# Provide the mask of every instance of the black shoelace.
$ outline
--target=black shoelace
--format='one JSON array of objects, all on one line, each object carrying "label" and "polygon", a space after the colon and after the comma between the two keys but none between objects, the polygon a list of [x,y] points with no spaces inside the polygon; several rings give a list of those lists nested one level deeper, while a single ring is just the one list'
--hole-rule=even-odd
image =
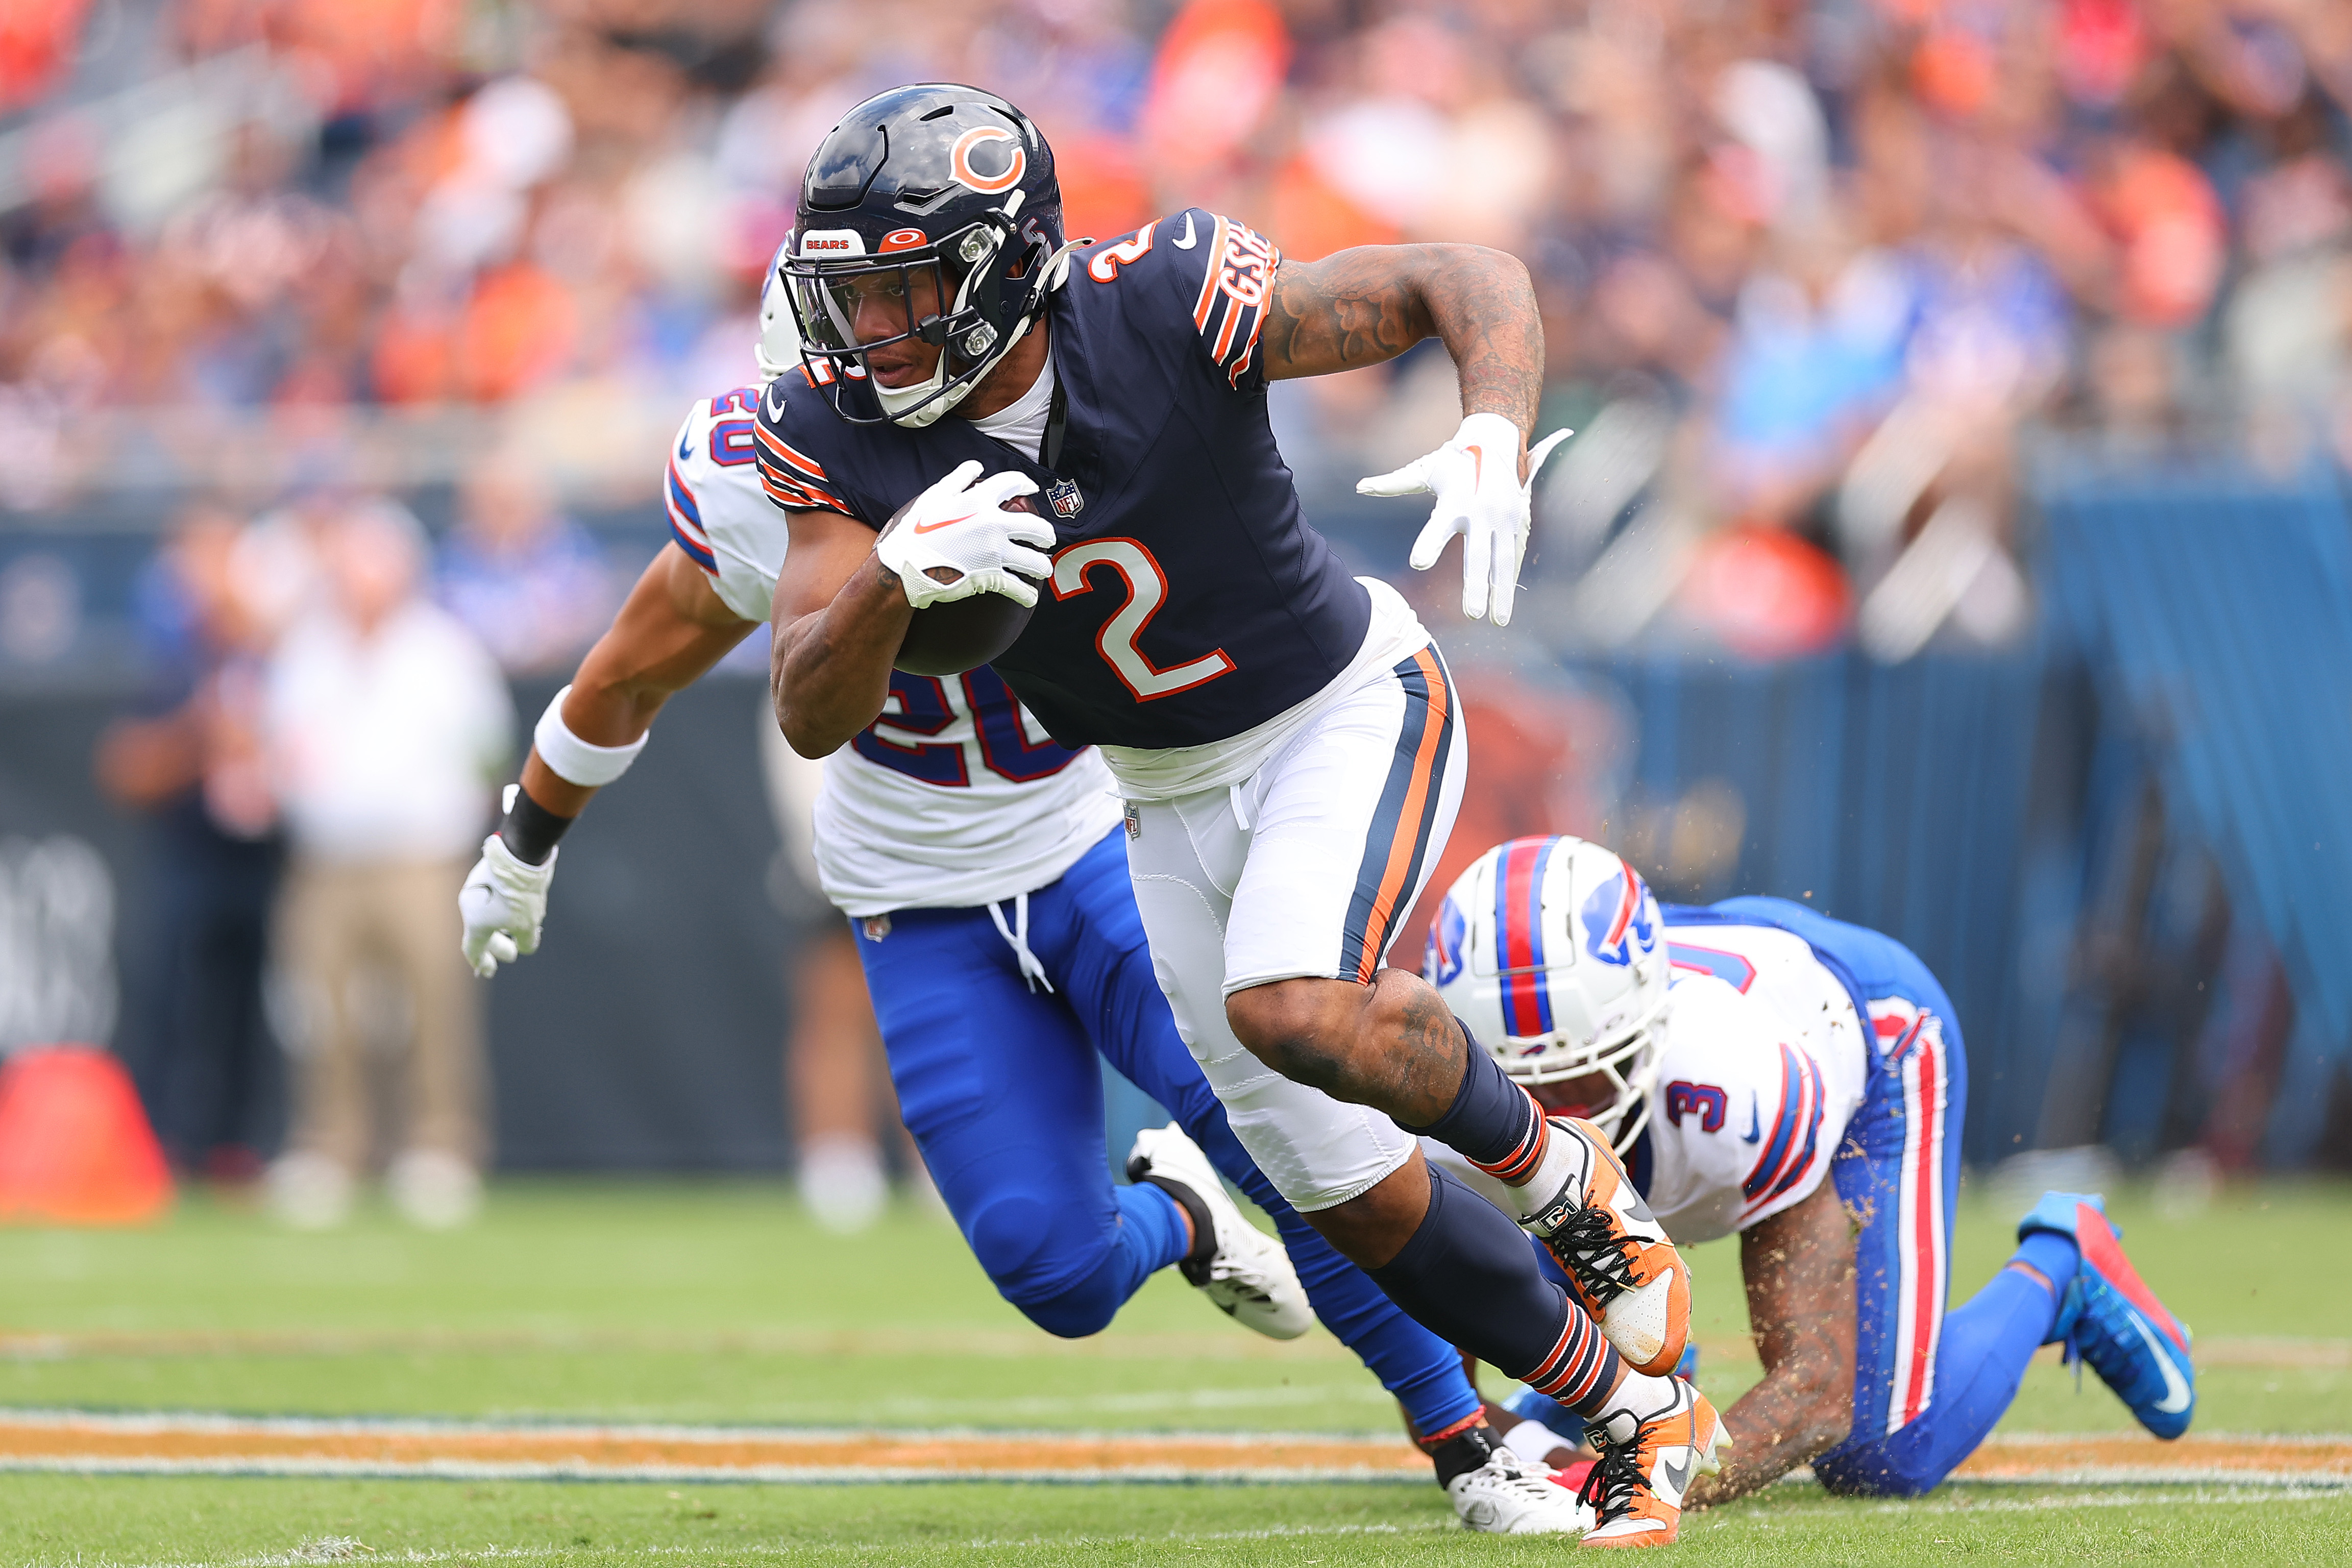
[{"label": "black shoelace", "polygon": [[1594,1510],[1597,1523],[1606,1523],[1630,1510],[1646,1483],[1638,1464],[1644,1436],[1654,1422],[1639,1427],[1632,1439],[1622,1444],[1610,1442],[1600,1426],[1587,1429],[1600,1455],[1578,1489],[1579,1500]]},{"label": "black shoelace", "polygon": [[1595,1307],[1602,1307],[1634,1285],[1632,1273],[1635,1264],[1635,1248],[1631,1240],[1612,1235],[1609,1215],[1595,1206],[1581,1207],[1544,1240],[1555,1258],[1572,1273]]}]

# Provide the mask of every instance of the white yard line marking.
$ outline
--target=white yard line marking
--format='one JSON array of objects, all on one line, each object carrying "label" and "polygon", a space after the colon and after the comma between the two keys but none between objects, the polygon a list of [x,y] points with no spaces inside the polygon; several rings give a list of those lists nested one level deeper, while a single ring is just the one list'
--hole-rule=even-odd
[{"label": "white yard line marking", "polygon": [[1328,1335],[1280,1342],[1244,1333],[1108,1332],[1072,1342],[1024,1331],[823,1330],[756,1330],[691,1332],[583,1328],[572,1330],[489,1329],[477,1330],[27,1331],[0,1331],[0,1361],[50,1362],[104,1357],[341,1356],[365,1353],[480,1355],[523,1353],[637,1352],[659,1354],[849,1355],[1135,1360],[1164,1359],[1355,1361],[1351,1353]]},{"label": "white yard line marking", "polygon": [[[1459,1532],[1459,1524],[1449,1518],[1406,1525],[1381,1524],[1285,1525],[1235,1531],[1017,1537],[924,1542],[921,1552],[990,1552],[1036,1546],[1079,1547],[1171,1543],[1260,1542],[1366,1536],[1398,1537]],[[301,1551],[228,1560],[182,1560],[119,1566],[122,1568],[314,1568],[321,1562],[419,1564],[489,1560],[538,1560],[580,1552],[578,1546],[488,1546],[462,1551],[377,1551],[362,1544],[346,1555],[324,1556]],[[656,1544],[629,1546],[629,1555],[676,1556],[717,1553],[724,1556],[804,1558],[816,1555],[874,1556],[877,1548],[864,1542],[776,1543],[730,1543],[722,1548]],[[89,1568],[89,1559],[69,1559],[75,1568]]]},{"label": "white yard line marking", "polygon": [[1403,1440],[1394,1434],[1332,1433],[1299,1431],[1162,1430],[1135,1432],[1101,1429],[949,1426],[908,1428],[823,1425],[719,1425],[658,1423],[593,1423],[563,1419],[483,1421],[391,1416],[258,1416],[211,1412],[82,1410],[69,1407],[0,1408],[0,1428],[26,1427],[142,1435],[188,1434],[198,1435],[474,1436],[590,1440],[730,1443],[769,1441],[798,1443],[877,1439],[905,1443],[982,1441],[1006,1445],[1025,1441],[1223,1444],[1240,1449],[1285,1443],[1360,1447],[1381,1452],[1396,1450]]},{"label": "white yard line marking", "polygon": [[1111,1468],[995,1469],[870,1466],[617,1466],[441,1459],[408,1464],[325,1458],[157,1458],[0,1457],[1,1473],[496,1481],[580,1481],[712,1485],[919,1485],[965,1483],[1095,1486],[1118,1484],[1167,1485],[1427,1484],[1427,1475],[1395,1467],[1212,1467],[1148,1466]]}]

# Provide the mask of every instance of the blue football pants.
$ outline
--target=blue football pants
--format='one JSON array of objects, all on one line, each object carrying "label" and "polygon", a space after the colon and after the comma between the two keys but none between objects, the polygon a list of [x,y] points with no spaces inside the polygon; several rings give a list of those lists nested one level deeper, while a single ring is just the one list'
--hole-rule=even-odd
[{"label": "blue football pants", "polygon": [[951,1215],[999,1292],[1046,1331],[1070,1338],[1098,1332],[1151,1273],[1182,1257],[1185,1233],[1177,1205],[1156,1186],[1114,1184],[1106,1158],[1100,1060],[1107,1060],[1161,1105],[1221,1172],[1272,1216],[1318,1318],[1398,1398],[1419,1431],[1441,1431],[1478,1409],[1456,1352],[1403,1314],[1364,1273],[1344,1259],[1285,1202],[1249,1160],[1178,1031],[1154,973],[1117,828],[1056,881],[1028,895],[1026,942],[1054,989],[1032,991],[987,908],[893,911],[886,936],[856,942],[905,1121]]},{"label": "blue football pants", "polygon": [[1864,1220],[1857,1240],[1857,1371],[1850,1436],[1812,1465],[1825,1488],[1847,1494],[1915,1496],[1935,1488],[1979,1444],[2012,1402],[2028,1363],[2056,1318],[2052,1292],[2025,1274],[2006,1268],[1963,1306],[1947,1313],[1952,1225],[1968,1083],[1966,1050],[1953,1005],[1927,966],[1899,942],[1781,899],[1738,898],[1711,906],[1717,918],[1780,927],[1805,939],[1861,1004],[1871,1042],[1864,1101],[1850,1121],[1831,1172],[1840,1200]]}]

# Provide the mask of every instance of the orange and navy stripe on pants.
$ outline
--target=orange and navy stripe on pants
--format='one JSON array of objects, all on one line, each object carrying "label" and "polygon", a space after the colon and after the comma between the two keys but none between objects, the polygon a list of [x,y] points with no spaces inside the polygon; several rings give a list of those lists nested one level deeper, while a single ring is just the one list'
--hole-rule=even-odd
[{"label": "orange and navy stripe on pants", "polygon": [[1404,714],[1391,763],[1370,826],[1343,936],[1338,973],[1368,984],[1372,979],[1398,921],[1420,882],[1438,819],[1444,771],[1454,735],[1455,710],[1448,676],[1433,643],[1392,668],[1405,693]]},{"label": "orange and navy stripe on pants", "polygon": [[1566,1302],[1566,1321],[1553,1349],[1537,1367],[1516,1374],[1522,1383],[1571,1408],[1584,1404],[1598,1394],[1606,1393],[1614,1381],[1619,1359],[1595,1322],[1572,1301]]},{"label": "orange and navy stripe on pants", "polygon": [[[1495,1162],[1473,1160],[1469,1163],[1491,1177],[1507,1185],[1520,1185],[1532,1178],[1546,1156],[1549,1140],[1549,1121],[1540,1105],[1523,1087],[1517,1091],[1527,1098],[1527,1122],[1520,1139],[1508,1154]],[[1474,1041],[1469,1048],[1479,1049]]]}]

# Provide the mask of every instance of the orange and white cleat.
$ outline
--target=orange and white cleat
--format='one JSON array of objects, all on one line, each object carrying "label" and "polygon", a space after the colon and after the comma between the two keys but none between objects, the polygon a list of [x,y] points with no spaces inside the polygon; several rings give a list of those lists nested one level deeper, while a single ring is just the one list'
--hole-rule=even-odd
[{"label": "orange and white cleat", "polygon": [[1584,1479],[1579,1497],[1595,1510],[1598,1523],[1581,1538],[1583,1546],[1607,1548],[1664,1546],[1675,1542],[1684,1500],[1693,1478],[1720,1470],[1719,1450],[1730,1446],[1731,1438],[1710,1403],[1692,1384],[1675,1380],[1675,1403],[1639,1423],[1629,1437],[1621,1441],[1596,1425],[1591,1431],[1601,1455]]},{"label": "orange and white cleat", "polygon": [[1655,1220],[1605,1136],[1589,1121],[1556,1115],[1549,1119],[1551,1142],[1570,1158],[1546,1157],[1538,1173],[1559,1170],[1566,1178],[1550,1197],[1525,1215],[1524,1226],[1543,1241],[1569,1277],[1570,1291],[1629,1365],[1646,1374],[1664,1377],[1675,1370],[1688,1339],[1689,1273],[1662,1226]]}]

